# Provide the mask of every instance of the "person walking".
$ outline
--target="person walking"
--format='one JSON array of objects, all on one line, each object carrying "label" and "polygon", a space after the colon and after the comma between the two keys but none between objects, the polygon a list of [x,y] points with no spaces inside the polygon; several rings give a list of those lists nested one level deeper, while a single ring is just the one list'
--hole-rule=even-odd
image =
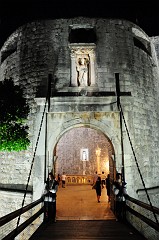
[{"label": "person walking", "polygon": [[60,183],[61,179],[60,174],[58,174],[57,178],[58,186],[60,186]]},{"label": "person walking", "polygon": [[93,180],[92,189],[96,189],[96,183],[98,176],[97,171],[96,171],[93,177]]},{"label": "person walking", "polygon": [[101,178],[99,175],[96,181],[96,192],[97,198],[97,202],[100,203],[101,191]]},{"label": "person walking", "polygon": [[110,174],[108,174],[106,180],[106,191],[107,189],[108,202],[110,202]]},{"label": "person walking", "polygon": [[65,188],[66,180],[66,175],[64,171],[61,177],[62,183],[62,188]]},{"label": "person walking", "polygon": [[102,171],[101,177],[102,185],[102,189],[103,189],[105,185],[106,175],[105,176],[104,171]]}]

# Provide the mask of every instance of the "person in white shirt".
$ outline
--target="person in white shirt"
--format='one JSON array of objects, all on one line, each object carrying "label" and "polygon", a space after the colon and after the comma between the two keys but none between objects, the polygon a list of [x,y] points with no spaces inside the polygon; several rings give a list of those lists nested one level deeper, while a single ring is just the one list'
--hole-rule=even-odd
[{"label": "person in white shirt", "polygon": [[104,171],[102,171],[101,177],[102,185],[102,189],[103,189],[105,185],[106,175],[105,176]]},{"label": "person in white shirt", "polygon": [[62,183],[62,188],[65,188],[66,180],[66,176],[64,171],[61,177]]}]

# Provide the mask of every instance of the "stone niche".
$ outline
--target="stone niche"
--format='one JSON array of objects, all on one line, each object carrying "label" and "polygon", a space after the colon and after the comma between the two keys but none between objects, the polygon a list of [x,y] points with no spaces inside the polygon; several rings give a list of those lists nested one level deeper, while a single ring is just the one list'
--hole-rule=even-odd
[{"label": "stone niche", "polygon": [[70,45],[69,43],[71,62],[71,75],[70,73],[71,79],[71,87],[81,87],[96,86],[95,69],[95,51],[96,45],[93,43],[71,43]]}]

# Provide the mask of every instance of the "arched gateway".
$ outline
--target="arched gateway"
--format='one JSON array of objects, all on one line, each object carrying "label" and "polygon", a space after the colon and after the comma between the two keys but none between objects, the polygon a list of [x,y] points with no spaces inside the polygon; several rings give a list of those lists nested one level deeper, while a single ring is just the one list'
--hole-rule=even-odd
[{"label": "arched gateway", "polygon": [[[119,123],[119,111],[111,113],[91,112],[86,112],[74,113],[70,112],[56,113],[51,112],[47,113],[47,127],[45,127],[47,131],[43,131],[44,135],[41,138],[39,146],[44,146],[46,141],[46,163],[45,161],[46,174],[52,170],[56,174],[62,174],[63,170],[68,175],[70,175],[70,184],[72,181],[71,175],[77,179],[77,176],[80,175],[79,183],[84,176],[84,182],[90,181],[91,184],[92,178],[89,176],[93,176],[96,170],[100,174],[104,171],[107,175],[110,171],[112,182],[114,177],[114,166],[116,166],[118,171],[121,172],[122,165],[121,158],[120,130]],[[39,147],[38,151],[39,159],[45,148]],[[36,99],[37,103],[42,105],[42,99]],[[101,154],[97,154],[99,150]],[[40,171],[38,177],[40,177]]]},{"label": "arched gateway", "polygon": [[[81,183],[85,184],[92,183],[92,178],[89,177],[93,176],[96,171],[100,174],[104,171],[106,177],[109,172],[109,163],[111,158],[114,158],[114,149],[111,143],[110,144],[110,139],[101,132],[95,129],[88,127],[89,126],[83,127],[79,127],[77,126],[64,133],[57,143],[54,152],[54,165],[53,167],[55,175],[59,174],[61,175],[64,171],[68,175],[70,175],[68,182],[71,184],[76,183]],[[77,180],[77,176],[79,181],[73,181],[72,179]],[[85,177],[83,182],[82,176]],[[79,180],[79,175],[81,178]]]}]

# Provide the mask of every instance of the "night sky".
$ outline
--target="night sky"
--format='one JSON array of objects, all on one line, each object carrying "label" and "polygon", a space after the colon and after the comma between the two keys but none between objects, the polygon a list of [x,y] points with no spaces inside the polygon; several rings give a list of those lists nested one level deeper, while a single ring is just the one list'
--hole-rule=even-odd
[{"label": "night sky", "polygon": [[120,18],[129,20],[137,24],[150,36],[159,36],[159,8],[157,3],[159,1],[149,0],[84,0],[20,0],[0,0],[0,47],[8,36],[18,27],[26,23],[27,22],[39,19],[71,18],[72,17],[82,16],[87,17],[93,17],[116,18]]}]

